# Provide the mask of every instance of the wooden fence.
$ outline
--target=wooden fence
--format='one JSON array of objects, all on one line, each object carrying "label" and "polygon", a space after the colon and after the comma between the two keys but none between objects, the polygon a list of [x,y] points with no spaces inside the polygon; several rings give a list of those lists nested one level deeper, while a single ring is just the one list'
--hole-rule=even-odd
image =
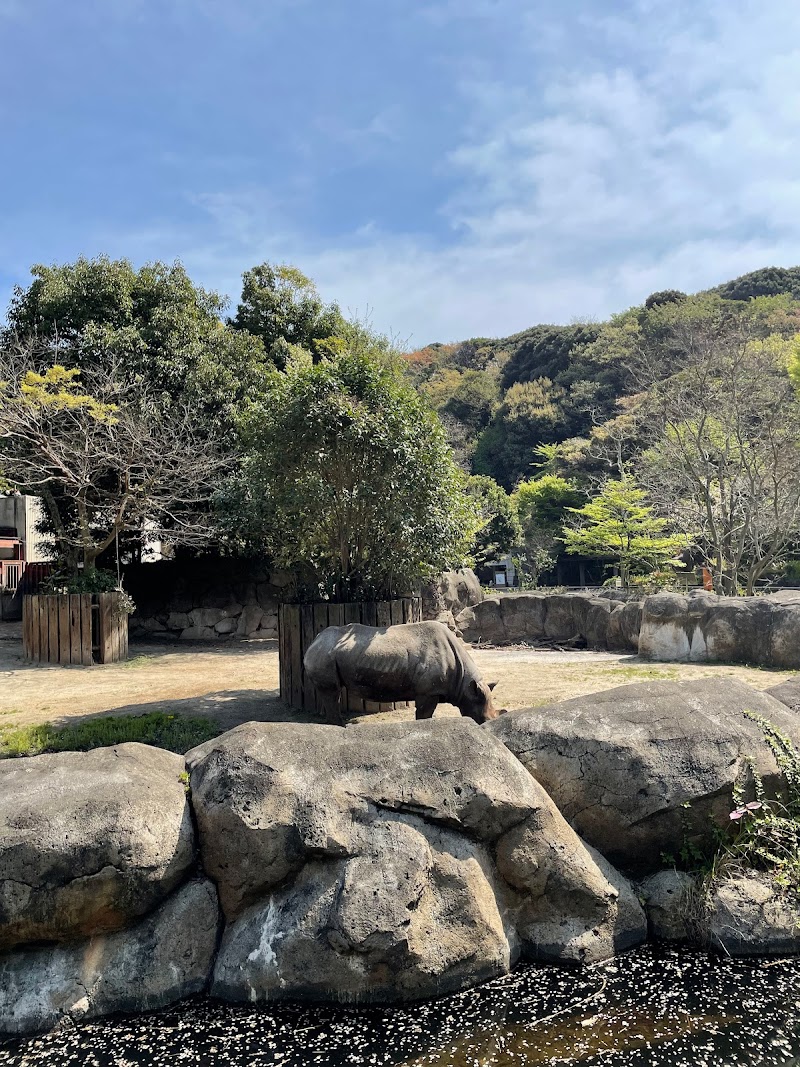
[{"label": "wooden fence", "polygon": [[[321,714],[322,708],[313,685],[305,679],[303,660],[306,650],[320,632],[328,626],[354,622],[374,626],[379,626],[422,621],[422,606],[420,598],[409,597],[390,601],[346,603],[282,604],[279,610],[279,666],[281,698],[292,707]],[[342,691],[342,708],[353,712],[384,711],[409,706],[405,703],[380,703],[362,700]]]},{"label": "wooden fence", "polygon": [[111,663],[128,658],[128,615],[119,602],[118,594],[112,592],[99,594],[61,594],[25,596],[23,602],[23,653],[25,658],[34,662],[82,665]]}]

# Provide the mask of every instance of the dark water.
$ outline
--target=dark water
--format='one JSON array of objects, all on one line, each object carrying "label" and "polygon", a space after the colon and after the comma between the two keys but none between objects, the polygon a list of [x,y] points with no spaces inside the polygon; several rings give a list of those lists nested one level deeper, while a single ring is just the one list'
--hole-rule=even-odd
[{"label": "dark water", "polygon": [[231,1006],[197,997],[160,1012],[86,1023],[42,1037],[0,1044],[0,1064],[24,1067],[103,1067],[247,1065],[251,1067],[377,1067],[390,1064],[413,1067],[515,1067],[519,1065],[561,1064],[716,1067],[720,1065],[800,1065],[800,959],[777,962],[733,960],[687,951],[647,947],[599,967],[574,971],[523,966],[511,976],[444,1000],[399,1008],[357,1009],[285,1005],[267,1008]]}]

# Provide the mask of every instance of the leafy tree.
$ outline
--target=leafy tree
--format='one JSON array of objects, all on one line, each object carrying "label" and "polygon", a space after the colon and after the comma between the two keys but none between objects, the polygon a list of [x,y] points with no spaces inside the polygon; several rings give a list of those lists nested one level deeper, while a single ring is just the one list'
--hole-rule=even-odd
[{"label": "leafy tree", "polygon": [[792,372],[797,358],[797,341],[776,335],[762,337],[763,323],[748,311],[721,324],[675,324],[668,377],[655,362],[644,362],[640,368],[647,389],[641,422],[648,443],[639,465],[640,477],[663,512],[695,532],[718,592],[736,595],[742,586],[750,595],[761,575],[785,560],[800,542],[800,404],[794,394],[786,367]]},{"label": "leafy tree", "polygon": [[687,298],[687,294],[678,290],[673,289],[655,292],[651,294],[646,298],[644,306],[648,309],[666,304],[683,302]]},{"label": "leafy tree", "polygon": [[282,370],[285,365],[289,345],[300,346],[318,357],[325,352],[323,342],[341,332],[343,321],[339,308],[334,304],[325,305],[320,298],[314,283],[295,267],[286,264],[274,265],[265,262],[244,273],[241,299],[231,323],[237,330],[243,330],[260,339],[271,362]]},{"label": "leafy tree", "polygon": [[609,556],[619,560],[622,582],[627,586],[632,572],[638,569],[652,570],[669,561],[686,543],[686,537],[664,534],[667,521],[654,515],[652,506],[646,503],[646,495],[629,477],[617,481],[609,479],[595,498],[580,508],[567,508],[575,517],[572,523],[564,526],[562,535],[567,553],[594,556]]},{"label": "leafy tree", "polygon": [[800,296],[800,267],[789,268],[769,267],[745,274],[714,289],[726,300],[737,301],[745,301],[758,297],[789,293],[796,297]]},{"label": "leafy tree", "polygon": [[478,442],[474,464],[477,473],[490,475],[507,488],[511,488],[518,479],[530,470],[535,450],[540,444],[554,441],[558,436],[563,417],[561,409],[566,393],[548,378],[541,378],[528,382],[515,384],[507,391],[498,412]]},{"label": "leafy tree", "polygon": [[[542,575],[552,569],[563,546],[561,535],[566,509],[577,507],[583,502],[584,496],[572,482],[558,475],[546,473],[536,478],[521,482],[517,487],[513,495],[522,531],[522,555],[521,562],[524,573],[534,586],[538,585]],[[552,450],[555,446],[543,446],[538,452],[545,457],[553,455]]]},{"label": "leafy tree", "polygon": [[346,599],[376,598],[406,592],[415,580],[462,563],[478,522],[437,418],[405,380],[399,368],[379,349],[351,344],[314,364],[310,359],[290,361],[285,372],[274,372],[270,397],[249,407],[243,416],[241,430],[246,449],[241,476],[230,486],[221,501],[223,520],[241,543],[265,550],[278,564],[306,574],[301,594]]},{"label": "leafy tree", "polygon": [[57,561],[72,572],[93,573],[99,556],[120,534],[132,533],[154,539],[167,535],[173,543],[203,543],[212,531],[204,512],[221,478],[230,468],[210,437],[197,435],[192,411],[173,408],[166,415],[155,396],[130,384],[100,364],[83,372],[49,362],[52,353],[30,344],[0,348],[0,461],[13,490],[41,497],[55,542]]},{"label": "leafy tree", "polygon": [[482,566],[509,553],[519,546],[522,536],[522,531],[516,510],[514,498],[492,479],[485,476],[473,476],[468,479],[467,488],[469,495],[474,499],[482,525],[476,534],[472,552],[477,565]]},{"label": "leafy tree", "polygon": [[257,394],[264,382],[264,352],[261,340],[225,326],[220,319],[225,303],[218,295],[193,285],[181,264],[150,263],[136,271],[129,261],[102,256],[92,259],[81,258],[70,264],[32,267],[33,282],[26,288],[16,287],[9,307],[6,343],[30,341],[49,347],[52,361],[81,371],[102,368],[136,387],[144,388],[163,408],[191,406],[198,420],[203,420],[209,433],[229,430],[234,413],[245,397]]}]

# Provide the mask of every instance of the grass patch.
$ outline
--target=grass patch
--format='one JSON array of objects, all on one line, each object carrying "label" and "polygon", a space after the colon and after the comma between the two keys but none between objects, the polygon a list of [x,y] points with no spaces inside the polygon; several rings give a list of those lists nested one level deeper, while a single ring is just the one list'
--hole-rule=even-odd
[{"label": "grass patch", "polygon": [[679,677],[680,673],[679,668],[668,667],[623,666],[602,668],[597,672],[610,678],[634,681],[641,680],[670,680]]},{"label": "grass patch", "polygon": [[123,661],[118,664],[118,666],[124,669],[137,669],[149,665],[154,661],[156,657],[152,655],[147,655],[141,654]]},{"label": "grass patch", "polygon": [[181,754],[193,747],[220,734],[222,729],[216,720],[209,718],[189,718],[157,712],[142,715],[110,716],[88,720],[60,728],[50,723],[21,727],[0,727],[0,758],[37,755],[45,752],[82,751],[129,742],[140,742]]}]

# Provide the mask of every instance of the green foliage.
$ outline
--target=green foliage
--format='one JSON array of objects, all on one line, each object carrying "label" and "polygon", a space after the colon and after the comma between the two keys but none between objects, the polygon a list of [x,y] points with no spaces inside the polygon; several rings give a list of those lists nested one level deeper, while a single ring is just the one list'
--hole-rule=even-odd
[{"label": "green foliage", "polygon": [[768,267],[746,274],[717,287],[715,291],[726,300],[737,301],[747,301],[760,296],[771,296],[788,293],[796,298],[800,298],[800,267],[788,268]]},{"label": "green foliage", "polygon": [[672,303],[679,303],[687,299],[687,295],[681,291],[672,289],[655,292],[651,294],[646,298],[644,306],[648,309],[665,304]]},{"label": "green foliage", "polygon": [[280,565],[305,575],[299,595],[344,599],[375,598],[406,592],[413,581],[462,562],[479,521],[463,487],[464,478],[452,460],[440,422],[405,379],[380,342],[369,347],[363,335],[349,340],[346,348],[316,364],[298,362],[273,375],[270,397],[247,408],[239,425],[246,450],[241,477],[220,497],[221,516],[229,531],[242,544],[265,550]]},{"label": "green foliage", "polygon": [[136,716],[103,716],[60,728],[49,722],[34,726],[0,728],[0,757],[32,756],[47,752],[83,751],[130,742],[139,742],[182,754],[197,745],[218,735],[223,729],[215,720],[208,718],[189,718],[157,712]]},{"label": "green foliage", "polygon": [[472,553],[476,563],[481,566],[510,552],[520,544],[522,537],[522,531],[517,514],[514,498],[492,479],[484,476],[471,476],[467,483],[467,491],[476,503],[482,525],[475,536]]},{"label": "green foliage", "polygon": [[496,479],[509,488],[532,467],[536,447],[553,441],[560,436],[563,419],[563,405],[566,395],[565,391],[548,378],[538,378],[522,383],[516,383],[508,389],[497,415],[480,439],[475,456],[475,468],[478,473],[496,475]]},{"label": "green foliage", "polygon": [[228,429],[237,404],[260,389],[264,374],[264,350],[260,339],[225,326],[220,318],[225,303],[218,295],[194,286],[181,264],[151,263],[137,270],[127,261],[100,256],[94,259],[81,258],[70,264],[32,267],[33,282],[26,288],[16,287],[8,312],[9,336],[24,340],[34,338],[53,347],[53,360],[69,368],[113,367],[133,385],[142,385],[160,396],[164,406],[189,404],[210,427]]},{"label": "green foliage", "polygon": [[[513,495],[522,530],[522,548],[520,556],[520,565],[525,581],[537,587],[543,574],[547,573],[555,564],[558,553],[562,550],[561,532],[567,508],[579,506],[585,498],[572,482],[556,474],[544,474],[539,477],[521,482],[517,487]],[[554,459],[556,454],[549,446],[543,446],[538,451],[540,455]]]},{"label": "green foliage", "polygon": [[[724,838],[710,868],[709,883],[731,868],[759,869],[769,871],[777,885],[792,893],[800,904],[800,758],[791,741],[766,719],[746,710],[745,715],[757,723],[774,755],[783,779],[783,797],[779,799],[766,798],[761,779],[750,766],[751,783],[741,779],[736,785],[733,794],[734,809],[731,815],[732,835]],[[751,791],[755,798],[751,801],[746,800]]]},{"label": "green foliage", "polygon": [[100,568],[92,568],[87,570],[71,571],[57,571],[49,575],[42,583],[42,592],[46,594],[97,594],[111,592],[119,593],[119,603],[120,609],[130,616],[135,612],[135,604],[131,596],[124,590],[120,588],[118,577],[114,572]]},{"label": "green foliage", "polygon": [[297,346],[310,352],[316,359],[327,353],[324,342],[341,333],[344,320],[336,304],[324,305],[312,281],[296,268],[287,264],[275,265],[265,262],[244,273],[241,299],[231,325],[261,339],[269,360],[280,369],[285,368],[289,347]]},{"label": "green foliage", "polygon": [[575,517],[574,523],[564,527],[562,536],[568,553],[592,556],[609,556],[620,561],[621,576],[626,585],[632,570],[643,569],[652,570],[670,560],[687,543],[685,535],[665,535],[666,520],[654,516],[652,507],[646,503],[646,494],[634,484],[630,477],[619,480],[608,480],[595,498],[580,508],[567,508]]}]

